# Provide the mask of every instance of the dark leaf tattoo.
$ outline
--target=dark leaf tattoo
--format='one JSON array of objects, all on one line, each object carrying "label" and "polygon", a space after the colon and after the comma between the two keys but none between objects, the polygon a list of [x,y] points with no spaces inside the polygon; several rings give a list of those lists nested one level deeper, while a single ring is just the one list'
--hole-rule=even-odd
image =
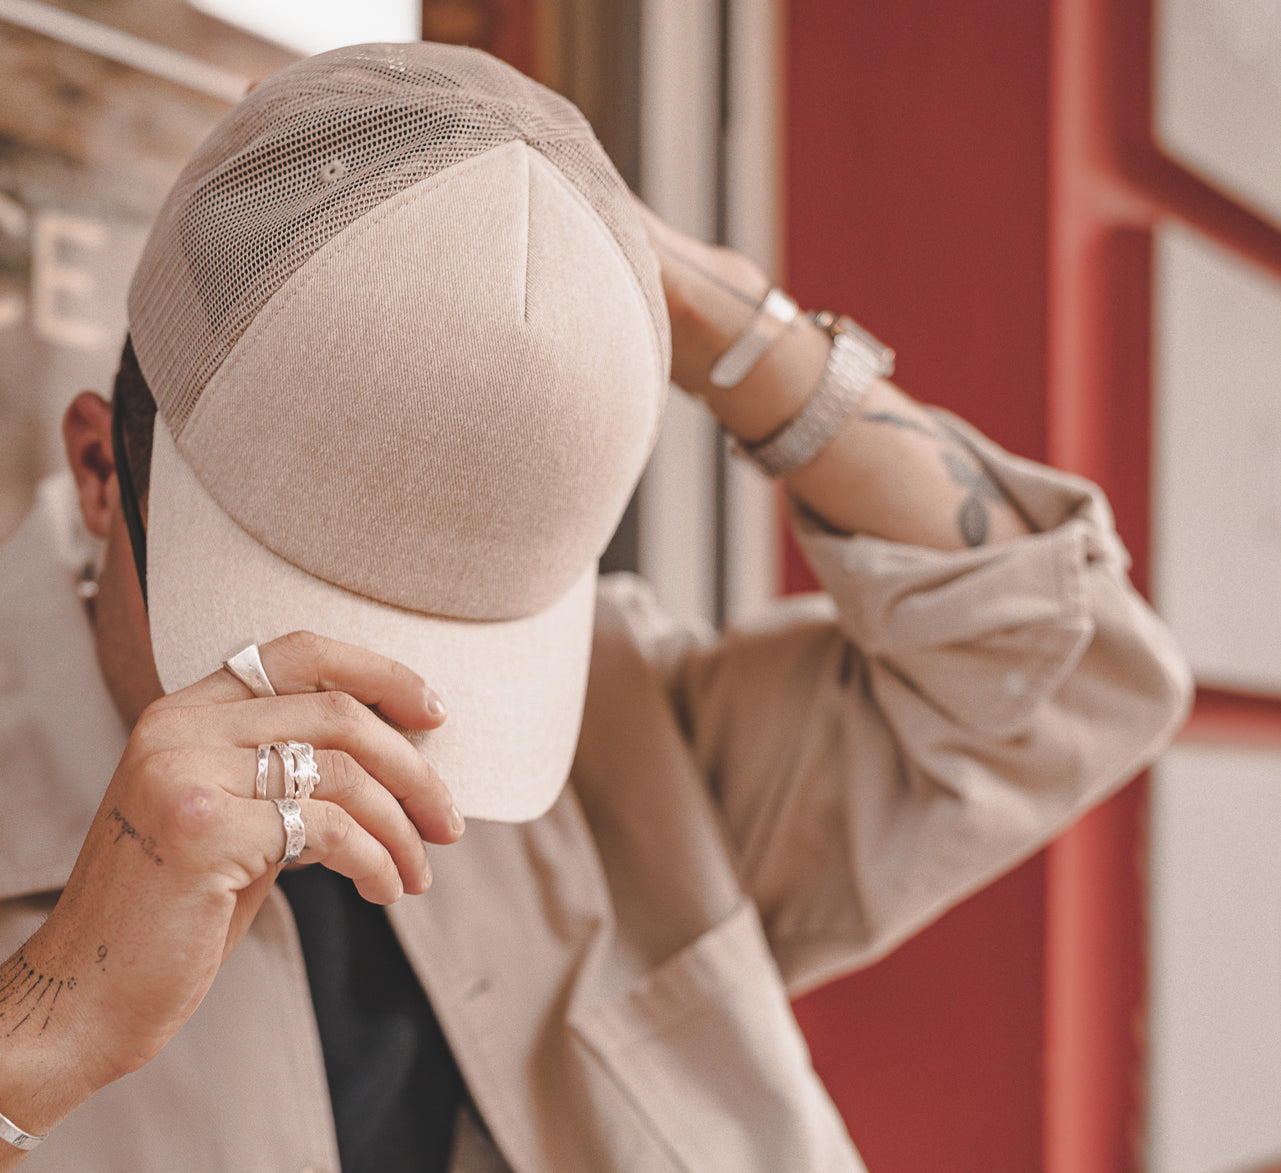
[{"label": "dark leaf tattoo", "polygon": [[957,518],[962,538],[969,547],[978,547],[986,541],[989,530],[989,512],[986,502],[1003,500],[1003,494],[985,468],[968,452],[952,448],[943,453],[944,464],[954,482],[960,487],[969,491],[958,510]]},{"label": "dark leaf tattoo", "polygon": [[970,547],[981,546],[987,539],[990,528],[989,502],[1002,502],[1006,499],[1000,488],[974,454],[950,433],[923,420],[917,420],[891,411],[861,412],[862,420],[912,431],[935,438],[943,445],[942,460],[952,481],[967,492],[957,511],[957,522],[963,541]]}]

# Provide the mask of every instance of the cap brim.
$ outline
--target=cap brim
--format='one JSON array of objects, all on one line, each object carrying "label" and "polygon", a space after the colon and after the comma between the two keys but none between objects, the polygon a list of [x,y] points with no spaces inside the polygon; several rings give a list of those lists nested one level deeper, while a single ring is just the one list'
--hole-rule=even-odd
[{"label": "cap brim", "polygon": [[[520,822],[540,816],[552,805],[567,779],[578,739],[590,657],[596,581],[593,562],[563,596],[544,611],[526,618],[489,622],[458,620],[423,615],[376,602],[319,580],[274,555],[232,521],[202,487],[176,449],[164,422],[156,419],[148,498],[147,567],[149,619],[155,662],[165,692],[175,692],[219,669],[222,662],[251,642],[262,644],[294,630],[305,630],[377,651],[409,666],[443,697],[449,715],[441,728],[411,738],[445,781],[464,816]],[[246,455],[244,476],[254,476],[252,454]]]}]

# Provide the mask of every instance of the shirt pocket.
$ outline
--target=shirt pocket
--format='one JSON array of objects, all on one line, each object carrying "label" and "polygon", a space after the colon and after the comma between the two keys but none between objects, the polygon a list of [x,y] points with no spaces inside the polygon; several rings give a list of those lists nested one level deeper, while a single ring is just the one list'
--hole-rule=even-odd
[{"label": "shirt pocket", "polygon": [[745,900],[726,918],[614,1000],[595,1005],[575,1017],[574,1027],[613,1085],[670,1152],[672,1168],[697,1171],[807,1170],[860,1171],[864,1169],[835,1109],[812,1068],[807,1047],[794,1018],[753,904]]}]

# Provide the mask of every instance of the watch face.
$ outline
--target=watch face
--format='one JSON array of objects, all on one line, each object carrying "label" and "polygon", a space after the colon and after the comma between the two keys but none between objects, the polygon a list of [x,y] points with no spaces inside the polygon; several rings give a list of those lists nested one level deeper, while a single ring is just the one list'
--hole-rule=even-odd
[{"label": "watch face", "polygon": [[877,377],[886,378],[893,373],[896,355],[894,350],[886,346],[878,339],[848,316],[843,315],[833,321],[831,326],[827,327],[834,337],[838,334],[849,338],[858,343],[867,361],[872,365]]}]

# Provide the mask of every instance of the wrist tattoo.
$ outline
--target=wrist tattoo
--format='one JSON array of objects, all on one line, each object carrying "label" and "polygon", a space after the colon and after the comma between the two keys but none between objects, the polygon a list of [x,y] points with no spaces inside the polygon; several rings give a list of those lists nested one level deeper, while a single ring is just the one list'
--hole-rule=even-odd
[{"label": "wrist tattoo", "polygon": [[863,411],[859,412],[859,418],[867,422],[883,424],[915,432],[941,440],[945,439],[945,434],[925,421],[919,421],[891,411],[879,410],[881,411]]},{"label": "wrist tattoo", "polygon": [[0,1036],[11,1036],[30,1021],[41,1033],[48,1026],[61,995],[66,991],[74,991],[77,979],[73,976],[61,978],[44,973],[27,962],[23,948],[19,950],[0,967]]},{"label": "wrist tattoo", "polygon": [[114,842],[118,844],[122,838],[128,838],[134,841],[146,857],[150,859],[158,866],[162,866],[163,862],[157,851],[158,844],[154,837],[147,835],[143,835],[132,825],[118,808],[113,806],[107,818],[118,827]]}]

